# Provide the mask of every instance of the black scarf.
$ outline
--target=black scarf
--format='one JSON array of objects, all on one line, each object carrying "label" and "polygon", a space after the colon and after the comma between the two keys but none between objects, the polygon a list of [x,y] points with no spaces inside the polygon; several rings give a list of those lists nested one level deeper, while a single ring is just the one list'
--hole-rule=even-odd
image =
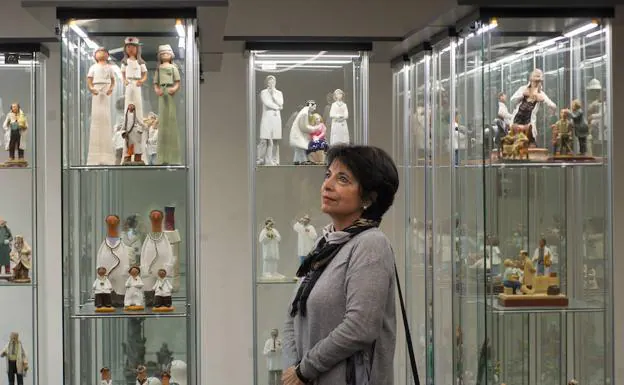
[{"label": "black scarf", "polygon": [[293,317],[299,312],[303,318],[306,316],[307,307],[306,306],[307,300],[313,288],[325,269],[346,243],[351,239],[360,233],[369,229],[379,226],[379,222],[360,218],[352,225],[342,231],[349,234],[348,239],[335,243],[328,243],[325,237],[321,238],[316,247],[306,257],[296,273],[297,277],[303,278],[291,307],[290,315]]}]

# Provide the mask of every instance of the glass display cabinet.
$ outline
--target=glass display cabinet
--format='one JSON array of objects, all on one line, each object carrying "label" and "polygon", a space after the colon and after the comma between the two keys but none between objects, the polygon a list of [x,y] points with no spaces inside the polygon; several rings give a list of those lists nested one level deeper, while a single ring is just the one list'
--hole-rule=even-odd
[{"label": "glass display cabinet", "polygon": [[43,173],[39,173],[38,152],[45,151],[45,145],[42,141],[45,128],[45,115],[44,104],[39,99],[45,92],[45,61],[48,51],[40,44],[0,44],[0,120],[2,124],[0,140],[1,146],[0,165],[0,184],[2,188],[2,199],[0,203],[0,298],[0,304],[6,311],[0,322],[0,354],[15,353],[7,357],[2,369],[16,380],[22,379],[25,385],[34,385],[38,383],[38,351],[37,344],[38,318],[37,271],[40,259],[45,257],[39,246],[43,245],[43,216],[45,211],[40,199]]},{"label": "glass display cabinet", "polygon": [[142,376],[160,379],[166,371],[177,384],[197,384],[197,334],[195,313],[199,247],[198,188],[199,152],[196,147],[199,142],[199,65],[196,36],[196,20],[187,14],[167,18],[118,19],[62,18],[63,200],[65,327],[65,384],[93,383],[110,375],[114,384],[133,384]]},{"label": "glass display cabinet", "polygon": [[326,46],[322,50],[300,43],[294,51],[289,45],[248,43],[248,97],[250,172],[250,201],[252,223],[251,232],[254,290],[254,337],[255,383],[261,385],[280,383],[282,367],[281,348],[282,327],[286,319],[287,307],[297,283],[296,272],[302,258],[310,251],[327,220],[320,211],[320,188],[325,170],[325,153],[328,147],[340,143],[364,144],[367,140],[368,76],[368,51],[371,46]]}]

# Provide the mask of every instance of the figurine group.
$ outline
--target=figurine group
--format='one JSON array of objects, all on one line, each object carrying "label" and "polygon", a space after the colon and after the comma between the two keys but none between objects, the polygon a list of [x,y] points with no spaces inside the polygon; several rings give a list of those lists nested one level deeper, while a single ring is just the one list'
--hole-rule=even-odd
[{"label": "figurine group", "polygon": [[175,54],[169,45],[159,45],[157,57],[159,63],[154,75],[153,88],[159,99],[158,116],[152,113],[144,119],[143,108],[142,86],[147,80],[147,67],[141,56],[139,38],[129,36],[125,41],[121,70],[124,87],[124,117],[122,122],[115,127],[114,136],[111,130],[111,96],[116,83],[113,68],[108,62],[109,54],[105,48],[101,47],[94,52],[95,63],[90,67],[87,77],[87,87],[92,94],[91,119],[87,165],[111,165],[115,164],[134,165],[146,164],[142,154],[146,152],[148,164],[175,165],[181,163],[181,157],[175,95],[180,88],[181,78],[177,65],[173,61]]},{"label": "figurine group", "polygon": [[[139,365],[135,370],[136,378],[136,385],[186,385],[187,382],[186,377],[186,365],[183,361],[172,361],[170,371],[165,370],[160,373],[159,377],[149,377],[147,368],[143,365]],[[106,367],[102,367],[100,370],[100,385],[112,385],[112,377],[110,368]]]},{"label": "figurine group", "polygon": [[[18,103],[12,103],[10,109],[10,111],[7,115],[3,124],[4,133],[5,149],[9,154],[9,159],[4,163],[0,164],[0,167],[26,167],[28,164],[24,156],[27,143],[27,138],[28,122],[25,114]],[[17,151],[17,160],[15,154]]]},{"label": "figurine group", "polygon": [[[290,129],[289,142],[294,152],[294,165],[325,164],[325,154],[328,148],[326,137],[327,129],[325,122],[331,122],[330,144],[349,143],[349,134],[347,121],[349,117],[348,107],[344,101],[344,92],[337,88],[331,95],[331,106],[327,117],[323,118],[320,114],[315,113],[317,106],[315,101],[308,100],[294,112],[286,123],[286,127]],[[259,142],[257,146],[257,165],[280,165],[279,142],[282,138],[282,123],[281,112],[284,106],[284,99],[282,91],[276,89],[276,76],[270,75],[265,78],[266,88],[260,92],[260,100],[262,104],[262,114],[260,124]]]},{"label": "figurine group", "polygon": [[0,218],[0,273],[4,268],[4,275],[0,275],[0,279],[7,279],[15,283],[30,283],[31,281],[29,274],[32,268],[32,249],[24,239],[22,235],[16,235],[14,239],[12,233],[5,220]]},{"label": "figurine group", "polygon": [[533,258],[529,258],[529,253],[525,250],[521,250],[517,260],[506,259],[503,263],[504,267],[503,280],[504,293],[513,295],[520,294],[526,295],[537,294],[560,295],[557,274],[551,271],[553,264],[553,256],[551,251],[546,245],[545,239],[541,239],[538,247],[535,251]]},{"label": "figurine group", "polygon": [[571,102],[571,109],[561,109],[559,119],[556,123],[552,125],[552,136],[553,154],[558,155],[574,155],[573,146],[573,138],[576,137],[579,144],[579,155],[592,155],[591,147],[592,149],[591,137],[588,124],[585,122],[581,103],[578,99]]},{"label": "figurine group", "polygon": [[[173,287],[168,276],[172,273],[174,262],[174,256],[172,247],[163,230],[163,212],[159,210],[154,210],[150,212],[151,230],[143,242],[140,253],[140,265],[136,260],[136,242],[132,242],[129,247],[120,236],[119,231],[120,218],[115,215],[106,216],[107,234],[98,251],[97,258],[97,277],[93,284],[96,312],[115,312],[114,306],[118,306],[123,302],[125,311],[141,311],[145,309],[145,297],[153,298],[152,312],[169,312],[175,310],[172,306],[172,297]],[[127,231],[124,239],[130,240],[136,238],[135,233]]]}]

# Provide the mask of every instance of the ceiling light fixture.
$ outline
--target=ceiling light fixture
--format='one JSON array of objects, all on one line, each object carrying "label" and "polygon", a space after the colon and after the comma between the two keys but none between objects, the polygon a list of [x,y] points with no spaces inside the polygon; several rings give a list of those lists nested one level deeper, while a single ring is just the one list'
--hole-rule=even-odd
[{"label": "ceiling light fixture", "polygon": [[596,20],[592,20],[592,22],[566,33],[564,33],[565,38],[570,38],[591,30],[598,27],[598,21]]}]

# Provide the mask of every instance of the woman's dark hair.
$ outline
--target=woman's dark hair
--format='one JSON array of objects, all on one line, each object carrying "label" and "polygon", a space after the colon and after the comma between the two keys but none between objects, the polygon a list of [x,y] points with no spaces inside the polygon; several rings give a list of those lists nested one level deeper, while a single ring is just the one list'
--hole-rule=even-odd
[{"label": "woman's dark hair", "polygon": [[383,150],[374,146],[351,145],[338,145],[330,147],[327,156],[327,168],[335,161],[339,161],[350,170],[361,187],[361,197],[372,202],[362,214],[362,218],[380,221],[392,204],[399,185],[399,180],[397,168],[391,157]]}]

